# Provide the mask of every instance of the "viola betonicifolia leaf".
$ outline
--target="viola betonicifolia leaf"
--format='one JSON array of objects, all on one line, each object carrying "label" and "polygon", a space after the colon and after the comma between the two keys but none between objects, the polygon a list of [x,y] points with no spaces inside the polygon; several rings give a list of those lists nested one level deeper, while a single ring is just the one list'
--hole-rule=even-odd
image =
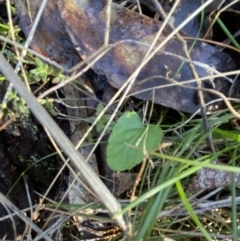
[{"label": "viola betonicifolia leaf", "polygon": [[114,127],[110,136],[107,148],[107,161],[110,168],[116,171],[121,171],[133,168],[133,167],[142,162],[145,155],[149,155],[149,153],[157,148],[161,141],[163,136],[162,130],[159,125],[152,125],[144,124],[136,112],[125,112],[119,119]]}]

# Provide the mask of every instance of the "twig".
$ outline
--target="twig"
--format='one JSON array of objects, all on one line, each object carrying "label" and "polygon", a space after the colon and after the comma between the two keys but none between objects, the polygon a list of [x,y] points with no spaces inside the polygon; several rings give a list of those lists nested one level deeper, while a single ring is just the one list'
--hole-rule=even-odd
[{"label": "twig", "polygon": [[[147,162],[148,156],[145,156],[143,162],[142,162],[140,170],[135,180],[135,181],[134,185],[132,189],[132,193],[131,196],[130,201],[133,201],[135,199],[135,195],[136,191],[138,185],[141,180],[142,175],[145,169]],[[129,210],[129,218],[131,215],[130,216],[131,210]]]},{"label": "twig", "polygon": [[[225,95],[220,92],[213,89],[199,88],[201,91],[206,91],[216,95],[220,97],[221,99],[222,97],[222,99],[228,108],[231,113],[237,118],[240,119],[240,114],[234,109],[229,101],[226,97]],[[195,89],[194,87],[193,87],[188,87],[186,88]]]},{"label": "twig", "polygon": [[112,0],[108,0],[107,2],[106,17],[106,27],[104,39],[104,46],[107,47],[109,43],[110,30],[111,20],[111,10]]},{"label": "twig", "polygon": [[20,115],[16,114],[13,116],[8,120],[0,126],[0,132],[5,129],[7,128],[7,126],[11,124],[11,123]]},{"label": "twig", "polygon": [[[208,77],[199,78],[199,80],[194,80],[196,79],[186,81],[178,82],[173,79],[164,77],[165,76],[153,76],[155,77],[159,77],[164,78],[170,82],[172,84],[167,84],[163,86],[153,87],[139,91],[135,93],[131,93],[131,95],[132,95],[155,89],[165,88],[173,86],[181,86],[184,88],[192,89],[196,90],[200,89],[200,90],[208,92],[216,95],[220,97],[224,102],[228,108],[231,113],[237,118],[240,119],[240,114],[235,110],[231,104],[228,99],[230,99],[236,102],[239,102],[239,99],[229,98],[228,98],[223,94],[220,92],[213,89],[199,88],[183,85],[188,83],[195,82],[201,80],[208,80]],[[234,74],[239,74],[239,70],[235,71],[232,71],[229,73]],[[198,110],[197,112],[199,112]]]}]

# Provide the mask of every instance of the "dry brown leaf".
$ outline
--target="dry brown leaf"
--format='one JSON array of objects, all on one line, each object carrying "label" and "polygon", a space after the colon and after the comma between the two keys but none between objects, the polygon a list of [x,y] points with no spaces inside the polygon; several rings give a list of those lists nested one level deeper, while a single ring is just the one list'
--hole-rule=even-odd
[{"label": "dry brown leaf", "polygon": [[[85,60],[103,46],[106,27],[105,23],[106,19],[106,0],[72,1],[61,0],[57,1],[49,0],[46,6],[37,30],[31,43],[31,47],[44,55],[49,57],[62,64],[65,68],[69,68],[76,64],[80,61],[79,56]],[[161,26],[161,22],[155,20],[139,14],[116,4],[112,4],[111,14],[110,39],[111,48],[100,60],[95,63],[94,68],[95,72],[106,75],[109,83],[116,88],[120,88],[138,67],[142,61],[149,47]],[[175,109],[192,113],[199,109],[197,91],[179,86],[165,87],[164,86],[173,82],[167,78],[173,78],[178,82],[194,79],[188,64],[186,62],[181,69],[176,75],[177,70],[181,65],[183,61],[176,57],[167,55],[167,52],[183,57],[185,56],[182,50],[181,45],[174,37],[144,66],[135,81],[134,86],[131,91],[137,97],[144,100],[152,100],[156,103],[161,104]],[[234,65],[228,55],[219,51],[215,47],[197,41],[191,53],[192,59],[215,67],[220,71],[226,71],[233,68]],[[39,1],[30,1],[30,10],[28,9],[26,0],[15,0],[17,9],[20,16],[20,23],[26,35],[28,35],[34,18],[39,8]],[[215,82],[216,89],[226,94],[229,88],[229,84],[224,80],[218,78]],[[195,67],[200,77],[208,76],[207,70],[199,67]],[[157,46],[171,31],[166,28],[157,42]],[[205,93],[205,103],[216,98],[208,93]],[[185,84],[186,87],[196,87],[196,83]],[[144,91],[149,88],[155,90],[155,94],[153,98],[153,90]],[[203,87],[211,87],[206,82]],[[188,40],[189,48],[193,42]],[[136,94],[139,90],[144,92]]]},{"label": "dry brown leaf", "polygon": [[[117,89],[121,87],[129,77],[139,66],[162,24],[160,22],[129,10],[117,4],[112,4],[111,14],[110,35],[109,43],[111,46],[110,50],[99,60],[94,65],[94,70],[98,73],[104,73],[108,78],[108,82]],[[163,88],[164,85],[171,83],[167,78],[173,78],[178,82],[189,80],[194,78],[188,64],[185,63],[177,75],[176,73],[183,61],[176,57],[167,55],[167,52],[184,57],[181,45],[174,37],[143,67],[136,79],[135,84],[131,91],[137,97],[144,100],[154,100],[154,102],[160,104],[176,109],[192,113],[196,111],[199,107],[197,91],[177,86]],[[76,47],[81,58],[86,59],[104,45],[104,37],[106,30],[106,18],[107,0],[74,1],[63,0],[59,2],[59,9],[67,31]],[[221,71],[234,67],[228,55],[218,51],[215,47],[197,41],[191,53],[192,59],[215,67]],[[229,86],[224,81],[218,80],[216,83],[216,89],[226,93]],[[203,77],[208,76],[207,70],[196,66],[199,77]],[[158,40],[157,45],[171,32],[167,27]],[[207,93],[205,93],[205,101],[207,102],[215,98]],[[153,99],[153,90],[145,91],[144,90],[150,88],[155,89],[155,95]],[[192,83],[184,86],[196,87],[196,83]],[[188,41],[189,49],[193,41]],[[138,94],[135,93],[139,91],[144,91]],[[206,83],[205,87],[211,86]]]}]

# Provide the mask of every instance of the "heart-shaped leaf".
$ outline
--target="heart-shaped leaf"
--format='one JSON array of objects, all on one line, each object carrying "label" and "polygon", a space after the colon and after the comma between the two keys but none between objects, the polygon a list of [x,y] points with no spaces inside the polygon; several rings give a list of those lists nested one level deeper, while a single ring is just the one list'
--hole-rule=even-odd
[{"label": "heart-shaped leaf", "polygon": [[161,128],[157,125],[147,125],[143,124],[140,118],[136,112],[126,112],[120,117],[118,121],[114,127],[110,136],[108,145],[107,150],[107,162],[111,169],[118,171],[122,171],[133,167],[142,162],[144,155],[157,148],[162,139],[163,134]]}]

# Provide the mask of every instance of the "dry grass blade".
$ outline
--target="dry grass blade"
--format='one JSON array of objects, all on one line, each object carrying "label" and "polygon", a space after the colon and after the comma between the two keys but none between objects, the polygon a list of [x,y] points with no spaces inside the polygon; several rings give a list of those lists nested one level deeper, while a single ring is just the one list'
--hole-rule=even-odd
[{"label": "dry grass blade", "polygon": [[[0,194],[0,198],[1,202],[8,206],[11,210],[15,213],[27,224],[31,226],[33,230],[35,230],[38,234],[42,234],[44,232],[39,228],[26,217],[18,208],[14,205],[1,193]],[[45,240],[50,241],[52,241],[52,239],[47,236],[44,236]]]},{"label": "dry grass blade", "polygon": [[[120,206],[119,204],[110,192],[105,186],[100,179],[89,166],[85,161],[83,157],[75,148],[60,128],[56,124],[44,108],[38,103],[36,99],[26,88],[22,82],[16,74],[10,65],[6,60],[2,54],[0,54],[0,70],[13,85],[18,92],[25,100],[31,110],[36,117],[42,125],[46,127],[58,144],[70,158],[79,170],[79,171],[88,181],[89,185],[103,203],[108,209],[112,215],[120,211]],[[124,229],[126,229],[126,225],[124,220],[122,216],[117,216],[116,220],[120,226]]]}]

